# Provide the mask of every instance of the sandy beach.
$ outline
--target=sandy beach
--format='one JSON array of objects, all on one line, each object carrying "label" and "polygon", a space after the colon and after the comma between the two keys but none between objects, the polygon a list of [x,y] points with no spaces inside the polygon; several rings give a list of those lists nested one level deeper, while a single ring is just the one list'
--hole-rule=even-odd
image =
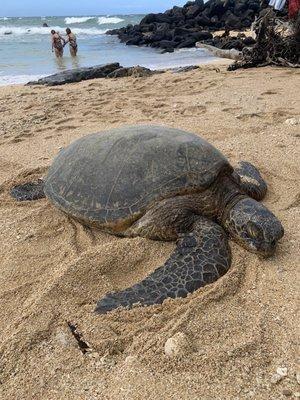
[{"label": "sandy beach", "polygon": [[[272,400],[300,398],[300,372],[297,368],[299,336],[299,272],[300,176],[299,172],[300,108],[300,72],[296,69],[265,68],[228,72],[223,64],[202,66],[199,70],[176,74],[170,72],[145,78],[101,79],[51,88],[41,87],[9,86],[0,88],[0,244],[0,398],[7,400],[61,400],[65,399],[138,400],[146,399],[181,400]],[[185,299],[169,300],[158,306],[121,310],[102,316],[93,314],[96,301],[108,291],[122,289],[144,278],[167,258],[176,245],[141,238],[121,239],[82,226],[57,210],[45,199],[32,202],[17,203],[8,195],[12,185],[44,176],[53,158],[60,149],[76,139],[90,133],[127,124],[150,124],[171,126],[194,132],[212,143],[226,155],[233,164],[241,160],[248,160],[257,166],[268,183],[269,190],[264,202],[281,220],[286,232],[274,257],[263,260],[232,243],[233,261],[230,271],[215,283],[197,291]],[[178,356],[167,356],[164,351],[165,341],[180,332],[184,334],[190,345]],[[87,348],[82,350],[69,327],[75,326]]]}]

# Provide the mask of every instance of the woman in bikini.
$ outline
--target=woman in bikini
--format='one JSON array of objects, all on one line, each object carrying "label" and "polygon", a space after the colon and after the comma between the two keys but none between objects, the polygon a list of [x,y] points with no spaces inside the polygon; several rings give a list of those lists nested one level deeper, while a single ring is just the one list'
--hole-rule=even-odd
[{"label": "woman in bikini", "polygon": [[65,44],[69,43],[69,47],[71,56],[74,57],[77,55],[78,47],[76,37],[71,31],[70,28],[67,28],[66,31],[67,35],[67,39],[63,40],[65,41]]},{"label": "woman in bikini", "polygon": [[59,58],[63,56],[63,43],[64,41],[59,34],[59,33],[54,30],[51,31],[52,37],[52,53],[54,50],[56,57],[58,57]]}]

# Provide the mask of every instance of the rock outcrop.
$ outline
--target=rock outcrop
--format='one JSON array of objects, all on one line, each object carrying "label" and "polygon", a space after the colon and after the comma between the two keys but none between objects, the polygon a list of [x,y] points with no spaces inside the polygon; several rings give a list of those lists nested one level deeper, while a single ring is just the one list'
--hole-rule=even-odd
[{"label": "rock outcrop", "polygon": [[208,40],[213,38],[211,31],[221,30],[219,29],[240,30],[249,28],[261,9],[261,4],[264,3],[259,0],[210,0],[206,3],[202,0],[190,1],[182,7],[175,6],[171,9],[159,14],[149,14],[144,17],[138,25],[129,25],[120,29],[110,30],[106,34],[114,35],[118,35],[121,41],[128,45],[149,46],[156,48],[160,48],[167,52],[171,52],[175,49],[194,47],[196,42]]},{"label": "rock outcrop", "polygon": [[37,81],[32,81],[26,84],[28,85],[40,85],[53,86],[62,85],[68,83],[80,82],[80,81],[98,78],[104,78],[114,71],[121,68],[120,63],[113,63],[91,67],[80,68],[76,69],[68,70],[52,75],[42,78]]},{"label": "rock outcrop", "polygon": [[107,75],[107,78],[117,78],[128,77],[130,76],[138,78],[139,77],[147,77],[152,75],[158,72],[159,71],[153,71],[147,68],[139,66],[135,66],[133,67],[121,67],[119,68]]}]

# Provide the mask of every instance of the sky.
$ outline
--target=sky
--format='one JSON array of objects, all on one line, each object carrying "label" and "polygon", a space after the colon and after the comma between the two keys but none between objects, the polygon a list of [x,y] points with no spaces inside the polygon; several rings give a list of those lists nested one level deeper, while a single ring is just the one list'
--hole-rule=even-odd
[{"label": "sky", "polygon": [[188,1],[174,0],[90,0],[73,0],[69,1],[63,0],[0,0],[0,16],[14,16],[18,17],[23,16],[70,16],[93,15],[120,14],[140,14],[163,11],[175,5],[183,5]]}]

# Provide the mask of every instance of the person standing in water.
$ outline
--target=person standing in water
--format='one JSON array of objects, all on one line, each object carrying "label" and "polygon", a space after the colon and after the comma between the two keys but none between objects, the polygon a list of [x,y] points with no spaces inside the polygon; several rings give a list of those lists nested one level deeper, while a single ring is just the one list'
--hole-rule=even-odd
[{"label": "person standing in water", "polygon": [[54,30],[51,30],[52,38],[52,53],[54,50],[56,57],[58,57],[59,58],[63,56],[63,44],[64,40],[62,38],[59,34],[59,33]]},{"label": "person standing in water", "polygon": [[65,46],[68,42],[69,44],[70,53],[72,57],[76,57],[78,49],[77,41],[76,37],[73,32],[72,34],[70,27],[66,29],[67,39],[64,40],[65,44],[64,44]]}]

